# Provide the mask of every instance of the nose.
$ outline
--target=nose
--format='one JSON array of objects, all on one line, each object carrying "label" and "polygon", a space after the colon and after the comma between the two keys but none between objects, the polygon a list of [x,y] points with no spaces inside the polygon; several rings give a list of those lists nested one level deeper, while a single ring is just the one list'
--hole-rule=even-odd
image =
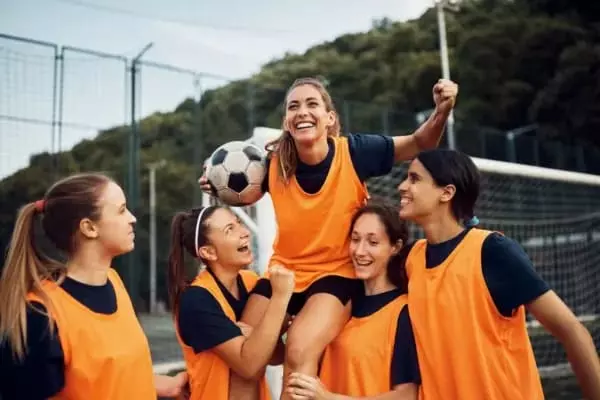
[{"label": "nose", "polygon": [[308,110],[306,106],[307,105],[302,104],[298,107],[297,111],[297,115],[300,116],[305,116],[308,114]]},{"label": "nose", "polygon": [[130,224],[135,224],[137,221],[136,217],[129,211],[130,217]]},{"label": "nose", "polygon": [[249,235],[250,237],[250,231],[245,225],[241,225],[240,228],[240,236],[242,239],[246,239]]},{"label": "nose", "polygon": [[366,251],[364,241],[360,240],[354,247],[353,252],[355,256],[361,256],[366,254]]},{"label": "nose", "polygon": [[408,188],[408,184],[407,179],[406,179],[401,182],[400,183],[397,188],[397,189],[401,196],[402,195],[407,192]]}]

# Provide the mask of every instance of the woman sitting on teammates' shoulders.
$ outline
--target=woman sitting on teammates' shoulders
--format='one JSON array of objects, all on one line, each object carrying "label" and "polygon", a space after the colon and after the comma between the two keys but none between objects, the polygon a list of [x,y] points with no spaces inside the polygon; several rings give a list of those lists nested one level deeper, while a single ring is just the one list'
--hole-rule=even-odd
[{"label": "woman sitting on teammates' shoulders", "polygon": [[[54,184],[41,200],[26,205],[19,210],[0,283],[0,398],[26,400],[59,399],[80,400],[156,400],[157,396],[177,397],[188,379],[185,372],[173,377],[154,375],[148,342],[136,316],[129,296],[117,273],[111,268],[112,258],[133,251],[135,218],[128,210],[122,189],[106,175],[88,173],[68,177]],[[67,258],[65,265],[52,261],[41,252],[44,236]],[[42,232],[36,232],[39,224]]]},{"label": "woman sitting on teammates' shoulders", "polygon": [[[238,323],[250,292],[258,280],[258,275],[247,269],[253,259],[250,233],[235,214],[226,207],[210,206],[176,214],[172,222],[172,234],[169,261],[169,289],[179,342],[182,347],[190,382],[191,400],[271,399],[263,372],[279,342],[288,304],[292,295],[295,283],[293,273],[282,267],[274,266],[270,268],[270,282],[273,288],[273,295],[269,301],[265,315],[253,329],[242,327]],[[185,280],[184,252],[206,265],[190,284]],[[238,377],[239,388],[232,383]],[[248,387],[248,380],[257,382]]]},{"label": "woman sitting on teammates' shoulders", "polygon": [[[283,389],[290,372],[302,372],[316,377],[320,359],[326,346],[334,339],[348,320],[351,312],[350,300],[357,286],[352,264],[348,254],[348,233],[351,216],[362,206],[368,197],[365,184],[369,178],[386,175],[396,162],[412,159],[421,149],[437,147],[458,93],[458,85],[448,80],[439,80],[433,87],[433,101],[436,107],[431,116],[413,134],[393,137],[370,134],[351,134],[342,137],[340,122],[331,97],[323,83],[314,78],[300,78],[293,82],[284,99],[284,114],[281,136],[267,145],[267,173],[262,186],[272,200],[278,230],[269,264],[280,264],[294,271],[296,286],[288,308],[288,313],[296,317],[288,332],[285,347]],[[268,279],[260,279],[250,296],[242,320],[253,327],[263,318],[271,291]],[[212,191],[204,175],[199,181],[204,191]],[[283,390],[281,400],[290,400]]]},{"label": "woman sitting on teammates' shoulders", "polygon": [[353,300],[352,316],[341,332],[326,348],[319,373],[320,380],[302,373],[292,373],[287,391],[294,400],[365,399],[388,399],[417,400],[420,377],[415,345],[407,302],[407,284],[404,262],[410,246],[405,246],[408,237],[407,226],[400,220],[396,207],[373,201],[358,210],[352,220],[350,236],[350,252],[357,278],[363,281],[364,293]]}]

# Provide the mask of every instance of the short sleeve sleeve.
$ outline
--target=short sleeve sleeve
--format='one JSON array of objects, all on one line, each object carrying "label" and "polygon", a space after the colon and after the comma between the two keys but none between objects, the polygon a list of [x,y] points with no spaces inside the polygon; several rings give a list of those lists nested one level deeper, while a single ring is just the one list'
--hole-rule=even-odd
[{"label": "short sleeve sleeve", "polygon": [[405,306],[398,317],[396,336],[392,358],[391,383],[391,387],[402,384],[409,383],[421,384],[421,380],[415,340],[411,323],[408,306]]},{"label": "short sleeve sleeve", "polygon": [[530,259],[522,248],[517,242],[498,233],[492,233],[485,239],[482,249],[482,271],[490,294],[499,312],[506,316],[511,316],[514,309],[531,302],[549,290],[549,286],[537,273]]},{"label": "short sleeve sleeve", "polygon": [[0,343],[0,398],[10,399],[15,398],[34,400],[46,399],[55,395],[63,389],[65,383],[64,368],[64,357],[57,327],[50,333],[46,308],[41,303],[31,302],[27,310],[27,338],[26,343],[27,349],[24,359],[15,358],[9,343],[5,341]]},{"label": "short sleeve sleeve", "polygon": [[208,350],[242,334],[240,328],[232,321],[228,318],[215,298],[205,288],[197,287],[188,287],[181,296],[177,320],[180,335],[184,343],[193,348],[196,353]]},{"label": "short sleeve sleeve", "polygon": [[394,164],[394,146],[392,138],[384,135],[372,134],[349,134],[348,139],[349,149],[352,161],[357,174],[362,182],[370,178],[388,174],[391,170]]}]

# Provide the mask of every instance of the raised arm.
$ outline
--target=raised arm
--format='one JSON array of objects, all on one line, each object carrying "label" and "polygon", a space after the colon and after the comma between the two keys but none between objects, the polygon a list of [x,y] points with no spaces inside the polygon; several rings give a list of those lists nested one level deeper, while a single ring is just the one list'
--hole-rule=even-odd
[{"label": "raised arm", "polygon": [[246,337],[235,323],[226,316],[214,297],[203,288],[190,287],[182,294],[178,318],[179,329],[184,343],[193,348],[196,353],[211,350],[218,354],[228,365],[234,373],[245,379],[254,379],[260,377],[264,368],[269,362],[280,336],[280,331],[286,315],[287,306],[294,289],[294,277],[292,272],[282,268],[271,269],[270,279],[273,289],[273,295],[269,302],[267,309],[260,323],[256,325]]},{"label": "raised arm", "polygon": [[248,379],[258,378],[265,366],[269,363],[279,339],[282,324],[286,315],[286,311],[290,296],[284,293],[277,293],[274,291],[262,320],[252,331],[248,337],[239,336],[219,345],[213,349],[230,367],[236,374],[243,378]]},{"label": "raised arm", "polygon": [[421,151],[438,147],[448,118],[454,106],[458,92],[458,85],[450,80],[440,79],[433,88],[433,95],[435,106],[435,110],[425,122],[411,135],[394,137],[394,153],[396,162],[411,160]]}]

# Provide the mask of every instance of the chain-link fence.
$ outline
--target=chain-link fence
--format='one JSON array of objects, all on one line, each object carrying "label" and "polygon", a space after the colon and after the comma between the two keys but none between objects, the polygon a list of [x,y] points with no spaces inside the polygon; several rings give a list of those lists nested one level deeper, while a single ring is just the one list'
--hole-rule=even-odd
[{"label": "chain-link fence", "polygon": [[[48,184],[58,177],[81,171],[103,171],[114,177],[126,190],[130,207],[138,219],[137,250],[116,262],[139,309],[148,308],[150,282],[155,281],[159,300],[166,300],[165,269],[169,239],[170,219],[176,210],[200,203],[200,194],[196,180],[201,173],[202,161],[212,150],[225,141],[248,138],[255,126],[280,127],[282,115],[282,102],[289,83],[273,84],[284,79],[271,79],[269,84],[259,76],[246,80],[236,80],[178,67],[101,52],[0,34],[0,187],[0,208],[5,215],[0,219],[0,246],[6,247],[16,209],[25,202],[42,195]],[[474,156],[600,174],[600,151],[590,146],[537,139],[535,125],[508,132],[472,126],[458,119],[455,127],[457,147]],[[344,132],[363,132],[403,135],[415,130],[427,115],[428,110],[418,113],[394,109],[384,104],[356,100],[331,90]],[[157,272],[150,272],[150,241],[153,237],[156,241]],[[151,213],[150,202],[153,193],[156,199],[156,209]],[[151,171],[156,178],[153,188],[149,179]],[[149,224],[154,216],[156,225]]]}]

